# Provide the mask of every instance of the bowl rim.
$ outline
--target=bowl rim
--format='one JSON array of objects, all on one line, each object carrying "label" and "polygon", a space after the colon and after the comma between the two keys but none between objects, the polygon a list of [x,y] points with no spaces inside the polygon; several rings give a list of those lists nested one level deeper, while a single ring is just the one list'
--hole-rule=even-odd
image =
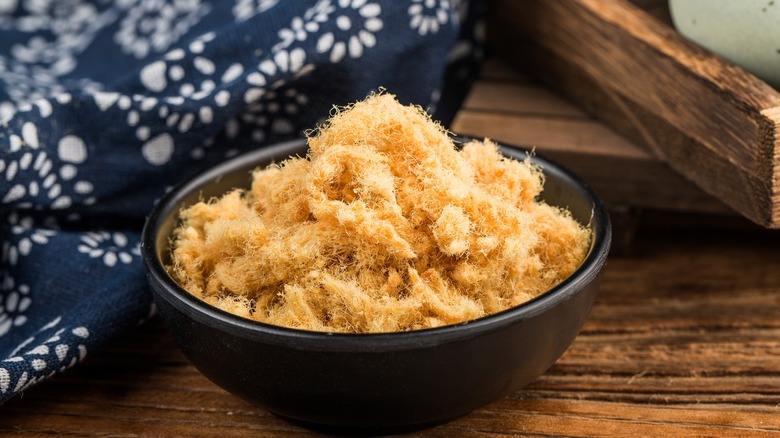
[{"label": "bowl rim", "polygon": [[[474,337],[533,317],[573,297],[598,276],[606,262],[612,235],[609,217],[605,206],[594,190],[578,176],[560,165],[528,149],[496,141],[504,155],[514,159],[523,159],[527,156],[542,169],[545,175],[553,174],[592,204],[591,229],[591,246],[588,254],[578,268],[558,285],[528,301],[502,311],[464,322],[432,328],[400,332],[360,333],[362,334],[313,331],[274,325],[244,318],[211,306],[188,292],[172,279],[156,254],[156,244],[159,230],[165,219],[181,198],[226,174],[250,163],[269,161],[276,156],[289,157],[291,152],[306,146],[306,139],[302,138],[273,144],[236,156],[181,182],[160,198],[147,218],[142,232],[141,245],[143,263],[154,295],[164,300],[189,317],[201,323],[244,338],[293,348],[325,351],[352,352],[356,351],[369,352],[397,351],[412,348],[425,348]],[[476,138],[456,135],[452,138],[459,145]]]}]

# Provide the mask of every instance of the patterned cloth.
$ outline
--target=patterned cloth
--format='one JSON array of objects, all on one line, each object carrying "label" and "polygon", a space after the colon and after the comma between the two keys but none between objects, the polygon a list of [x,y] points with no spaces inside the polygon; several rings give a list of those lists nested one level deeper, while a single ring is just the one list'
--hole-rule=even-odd
[{"label": "patterned cloth", "polygon": [[1,0],[0,7],[0,240],[3,244],[0,271],[0,404],[32,385],[82,361],[90,350],[112,340],[121,332],[138,325],[154,313],[139,254],[139,232],[156,199],[184,179],[244,151],[299,136],[322,121],[334,104],[345,105],[383,87],[405,103],[418,103],[447,124],[475,71],[479,54],[478,5],[464,0],[317,0]]}]

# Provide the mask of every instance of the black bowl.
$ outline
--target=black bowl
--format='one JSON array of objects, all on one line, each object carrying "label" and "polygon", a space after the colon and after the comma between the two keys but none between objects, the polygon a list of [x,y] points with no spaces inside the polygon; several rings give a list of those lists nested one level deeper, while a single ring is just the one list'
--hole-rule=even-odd
[{"label": "black bowl", "polygon": [[[465,323],[410,332],[371,334],[335,334],[291,329],[247,320],[215,308],[186,293],[168,274],[163,266],[169,261],[169,240],[180,210],[200,200],[221,195],[234,187],[249,187],[252,169],[296,155],[304,156],[307,150],[304,140],[279,144],[234,158],[175,188],[160,201],[147,221],[142,238],[143,259],[158,310],[180,349],[205,376],[234,395],[255,403],[276,414],[298,422],[326,427],[395,430],[423,427],[460,416],[527,385],[543,373],[564,353],[583,325],[594,302],[610,244],[611,232],[608,216],[596,194],[578,178],[552,162],[537,156],[532,160],[542,168],[547,180],[541,197],[550,204],[568,208],[579,222],[591,225],[592,243],[587,259],[569,278],[548,292],[517,307]],[[518,159],[526,158],[526,150],[502,146],[502,154]]]}]

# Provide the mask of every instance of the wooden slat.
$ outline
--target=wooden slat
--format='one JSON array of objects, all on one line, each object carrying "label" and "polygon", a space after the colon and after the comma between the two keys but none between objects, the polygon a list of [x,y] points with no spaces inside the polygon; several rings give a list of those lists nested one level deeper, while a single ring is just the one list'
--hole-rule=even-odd
[{"label": "wooden slat", "polygon": [[538,84],[530,83],[521,83],[516,81],[504,82],[481,80],[474,84],[464,103],[461,111],[468,110],[502,113],[517,113],[553,116],[563,118],[569,117],[574,118],[588,118],[583,110],[554,94]]},{"label": "wooden slat", "polygon": [[[579,412],[555,411],[547,411],[543,414],[528,413],[524,410],[516,413],[510,413],[503,411],[483,411],[471,417],[471,421],[479,427],[485,428],[498,426],[507,434],[521,434],[533,429],[533,435],[560,436],[722,436],[732,435],[747,436],[764,436],[768,433],[777,432],[777,428],[771,425],[767,427],[755,425],[743,427],[719,424],[688,423],[678,417],[687,418],[685,414],[674,416],[668,416],[669,410],[654,412],[648,408],[642,412],[649,417],[638,419],[630,418],[628,411],[617,415],[612,414],[623,407],[616,404],[607,404],[601,408],[608,409],[595,415],[583,415]],[[713,420],[718,417],[713,412]],[[748,421],[756,421],[754,416]]]},{"label": "wooden slat", "polygon": [[576,151],[584,155],[610,155],[625,159],[636,159],[652,163],[652,157],[644,150],[639,148],[597,121],[582,118],[546,117],[534,115],[462,110],[453,123],[453,129],[460,133],[483,135],[495,139],[527,147],[535,147],[545,151]]},{"label": "wooden slat", "polygon": [[491,39],[502,57],[508,61],[522,60],[546,83],[572,97],[635,141],[639,142],[674,169],[748,218],[766,227],[780,227],[780,161],[777,151],[780,93],[758,79],[682,38],[670,27],[625,0],[596,0],[528,1],[494,0],[491,4]]},{"label": "wooden slat", "polygon": [[514,68],[503,60],[497,57],[491,57],[484,61],[480,75],[483,78],[494,81],[530,82],[531,80],[529,75]]},{"label": "wooden slat", "polygon": [[[542,94],[535,96],[548,103],[539,106],[537,102],[521,103],[511,99],[501,105],[499,110],[493,109],[477,110],[468,108],[481,108],[490,106],[490,100],[483,96],[491,86],[478,86],[473,90],[464,110],[459,112],[453,123],[453,130],[458,133],[480,137],[488,137],[508,144],[531,148],[571,169],[591,184],[607,203],[683,211],[694,211],[714,213],[730,213],[730,209],[677,174],[646,151],[611,130],[598,121],[582,117],[573,117],[564,104],[558,105],[556,99]],[[539,107],[547,109],[548,114],[541,114]]]}]

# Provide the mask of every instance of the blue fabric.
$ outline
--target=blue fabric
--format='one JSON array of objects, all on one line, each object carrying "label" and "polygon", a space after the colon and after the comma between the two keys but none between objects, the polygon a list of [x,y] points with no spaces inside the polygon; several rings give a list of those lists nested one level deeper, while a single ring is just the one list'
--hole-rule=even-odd
[{"label": "blue fabric", "polygon": [[[324,119],[334,104],[345,105],[383,87],[405,103],[416,103],[436,113],[446,125],[476,68],[479,51],[478,5],[462,0],[422,0],[408,1],[354,0],[287,1],[273,0],[7,0],[0,3],[0,213],[2,252],[0,271],[0,402],[84,359],[88,352],[155,314],[139,257],[139,232],[156,199],[180,181],[242,152],[298,136]],[[446,96],[447,108],[436,108],[441,96]]]}]

